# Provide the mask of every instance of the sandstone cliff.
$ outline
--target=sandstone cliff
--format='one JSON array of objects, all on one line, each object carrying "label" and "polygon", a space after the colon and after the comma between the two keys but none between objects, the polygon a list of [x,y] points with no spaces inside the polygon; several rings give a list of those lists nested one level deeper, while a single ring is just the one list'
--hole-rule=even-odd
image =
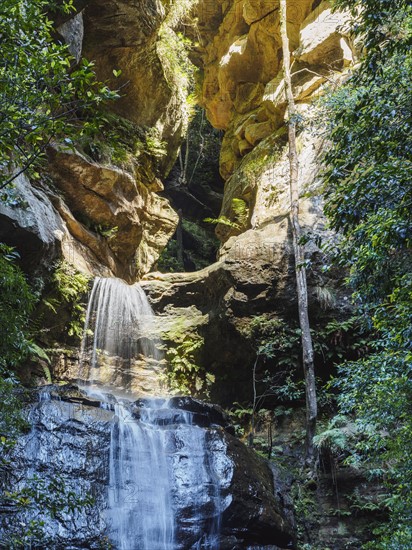
[{"label": "sandstone cliff", "polygon": [[[182,323],[188,333],[200,333],[205,341],[203,352],[197,359],[217,376],[215,398],[237,399],[251,392],[251,370],[256,353],[245,335],[252,318],[263,315],[276,316],[287,325],[293,325],[297,315],[293,260],[289,222],[289,165],[286,138],[286,103],[283,80],[278,3],[255,0],[242,0],[234,2],[212,2],[198,4],[198,27],[201,39],[195,57],[204,70],[202,102],[211,123],[224,131],[219,167],[226,182],[217,233],[222,243],[217,263],[202,271],[192,274],[150,274],[144,285],[167,326],[175,320],[175,330],[165,331],[165,338],[176,338],[176,326]],[[333,240],[333,235],[326,230],[319,187],[319,173],[324,142],[320,129],[319,112],[314,102],[328,86],[337,86],[354,61],[356,53],[347,30],[345,13],[332,13],[329,2],[311,2],[303,0],[288,3],[288,29],[291,41],[293,82],[300,122],[298,140],[300,169],[301,223],[308,238],[306,252],[310,267],[308,271],[310,314],[313,327],[321,327],[331,319],[348,311],[348,299],[340,289],[336,274],[323,274],[321,265],[327,260],[316,244],[319,239]],[[325,293],[334,298],[325,304]],[[224,383],[226,379],[232,380],[229,387]]]},{"label": "sandstone cliff", "polygon": [[[106,2],[103,7],[99,2],[75,2],[82,10],[60,24],[57,30],[78,62],[84,56],[94,61],[98,78],[120,89],[120,99],[104,108],[109,110],[106,131],[120,134],[118,147],[124,147],[122,160],[116,159],[102,134],[98,142],[75,143],[75,150],[63,149],[58,145],[50,149],[48,174],[39,182],[29,182],[23,176],[13,192],[13,199],[1,211],[1,234],[8,234],[7,241],[24,252],[28,236],[46,262],[62,257],[82,271],[94,275],[118,276],[132,282],[149,271],[175,229],[178,218],[166,200],[157,194],[163,189],[162,179],[174,163],[181,139],[187,127],[186,91],[183,84],[174,81],[167,56],[172,47],[171,41],[175,35],[172,23],[168,19],[172,5],[149,0],[145,2]],[[39,228],[47,226],[53,217],[53,225],[46,238]],[[23,258],[24,265],[31,270],[40,264]],[[20,223],[20,218],[35,219],[30,229],[27,222]],[[34,194],[34,200],[26,200],[28,195]],[[14,228],[14,235],[9,234],[10,225]],[[121,75],[116,80],[113,71]]]}]

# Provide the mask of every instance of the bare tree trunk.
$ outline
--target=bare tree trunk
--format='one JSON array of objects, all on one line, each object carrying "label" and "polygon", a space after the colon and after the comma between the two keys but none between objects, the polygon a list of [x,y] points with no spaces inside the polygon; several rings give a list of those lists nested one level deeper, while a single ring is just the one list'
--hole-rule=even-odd
[{"label": "bare tree trunk", "polygon": [[289,41],[287,31],[287,15],[286,0],[280,0],[280,16],[283,58],[283,64],[286,95],[288,106],[288,130],[290,173],[290,186],[291,206],[290,219],[292,228],[298,301],[299,319],[300,324],[306,397],[306,461],[312,465],[314,458],[313,438],[315,434],[317,417],[317,404],[314,365],[314,356],[308,312],[307,282],[303,247],[300,243],[301,231],[299,220],[299,201],[298,178],[299,167],[296,143],[296,109],[293,95],[291,79]]},{"label": "bare tree trunk", "polygon": [[176,229],[177,251],[177,259],[179,263],[182,267],[183,270],[184,268],[184,264],[183,243],[183,237],[182,216],[182,211],[180,208],[178,211],[179,219],[178,224]]}]

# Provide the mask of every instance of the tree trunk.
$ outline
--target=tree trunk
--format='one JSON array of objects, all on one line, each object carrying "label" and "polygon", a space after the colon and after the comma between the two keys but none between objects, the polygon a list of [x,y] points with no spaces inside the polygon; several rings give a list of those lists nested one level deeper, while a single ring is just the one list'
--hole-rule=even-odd
[{"label": "tree trunk", "polygon": [[183,242],[183,238],[182,215],[182,211],[180,208],[177,213],[178,213],[179,219],[178,224],[176,230],[177,252],[177,259],[180,265],[181,265],[181,269],[184,270],[184,265]]},{"label": "tree trunk", "polygon": [[313,438],[315,434],[317,415],[317,404],[314,365],[314,356],[308,312],[308,305],[307,286],[304,251],[300,243],[301,231],[299,220],[299,201],[298,178],[299,167],[296,143],[296,110],[292,88],[290,66],[290,56],[289,41],[287,31],[287,17],[286,0],[280,0],[280,16],[285,86],[288,109],[288,130],[290,173],[290,189],[291,203],[290,220],[292,229],[298,302],[299,320],[301,331],[301,336],[306,398],[306,461],[312,465],[314,458]]}]

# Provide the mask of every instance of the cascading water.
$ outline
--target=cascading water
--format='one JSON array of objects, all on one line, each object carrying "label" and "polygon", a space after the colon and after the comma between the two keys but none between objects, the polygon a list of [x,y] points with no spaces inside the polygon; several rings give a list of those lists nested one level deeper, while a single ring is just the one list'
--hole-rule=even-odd
[{"label": "cascading water", "polygon": [[85,364],[88,368],[88,394],[102,401],[102,407],[115,411],[111,432],[109,496],[105,516],[111,542],[118,550],[184,550],[188,548],[199,550],[213,550],[218,548],[221,502],[219,482],[219,469],[231,469],[230,460],[217,462],[209,455],[206,429],[195,425],[192,413],[175,407],[172,398],[146,398],[133,402],[129,399],[112,397],[116,389],[133,391],[140,386],[135,379],[142,375],[142,371],[133,371],[136,360],[159,362],[160,356],[149,333],[153,324],[153,314],[143,290],[137,285],[130,286],[119,279],[99,279],[95,281],[88,306],[84,339],[82,347],[82,377],[85,378]]},{"label": "cascading water", "polygon": [[159,363],[162,356],[152,336],[154,319],[153,312],[144,292],[138,284],[130,285],[119,279],[113,278],[96,278],[90,297],[86,315],[85,328],[81,351],[80,380],[89,384],[96,383],[119,390],[128,390],[134,393],[152,393],[160,390]]},{"label": "cascading water", "polygon": [[152,550],[156,549],[173,550],[175,526],[171,499],[169,467],[166,452],[166,433],[151,422],[152,409],[143,409],[139,421],[132,418],[126,407],[116,403],[115,410],[117,421],[113,426],[110,460],[110,481],[108,518],[113,541],[120,550]]}]

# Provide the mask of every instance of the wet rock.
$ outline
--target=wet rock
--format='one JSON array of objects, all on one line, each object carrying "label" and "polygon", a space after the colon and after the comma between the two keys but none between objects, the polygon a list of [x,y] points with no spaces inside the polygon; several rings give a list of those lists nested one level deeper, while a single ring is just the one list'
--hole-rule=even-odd
[{"label": "wet rock", "polygon": [[[1,480],[3,489],[15,491],[31,486],[45,492],[43,496],[52,507],[55,503],[58,511],[55,517],[48,513],[46,507],[41,505],[29,507],[27,511],[16,512],[12,515],[2,514],[0,520],[1,540],[6,541],[8,536],[19,532],[23,525],[34,519],[45,522],[43,530],[48,541],[47,547],[55,549],[72,548],[98,548],[102,542],[106,526],[100,511],[104,505],[104,497],[107,485],[111,413],[88,403],[86,398],[83,403],[78,401],[79,391],[73,386],[64,389],[54,386],[41,389],[28,411],[28,419],[32,427],[27,435],[19,438],[12,454],[13,469],[11,475]],[[95,499],[93,506],[86,505],[77,511],[64,510],[58,503],[63,499],[63,504],[69,497],[69,493],[75,494],[77,499],[88,497]],[[51,483],[55,489],[46,489]],[[45,547],[40,544],[36,548]]]},{"label": "wet rock", "polygon": [[284,494],[279,489],[275,492],[274,479],[268,465],[253,452],[238,440],[229,435],[226,437],[227,449],[227,456],[234,462],[234,472],[230,488],[230,493],[232,497],[230,505],[224,510],[222,517],[222,534],[228,536],[235,534],[240,543],[246,547],[250,545],[273,545],[292,548],[294,544],[294,529],[290,510],[285,502],[287,498],[287,492],[286,485],[282,487]]},{"label": "wet rock", "polygon": [[[170,488],[175,520],[175,550],[201,547],[206,532],[222,550],[257,548],[293,547],[294,528],[280,494],[287,489],[278,481],[275,491],[274,478],[267,465],[239,441],[216,424],[217,416],[223,424],[226,420],[219,408],[188,398],[175,398],[173,403],[177,408],[171,407],[165,399],[154,400],[142,399],[123,408],[122,422],[137,422],[137,409],[146,410],[143,420],[148,430],[161,430],[165,435],[158,440],[164,442],[170,475]],[[59,479],[60,497],[70,490],[80,497],[93,496],[93,502],[75,511],[59,511],[53,518],[42,509],[33,509],[19,512],[12,506],[3,505],[0,517],[0,531],[3,537],[19,528],[19,522],[27,522],[35,517],[44,521],[44,531],[49,540],[47,547],[53,549],[101,548],[110,538],[110,517],[107,513],[108,491],[113,490],[109,485],[109,467],[114,426],[118,423],[119,408],[113,409],[111,397],[98,408],[98,399],[88,398],[73,385],[43,387],[36,394],[28,412],[31,429],[29,433],[19,438],[13,453],[13,471],[11,477],[2,475],[2,487],[15,490],[23,487],[25,481],[38,475],[35,486]],[[210,427],[197,425],[196,418],[210,418]],[[127,494],[128,487],[120,487],[121,494]],[[48,497],[51,501],[57,496],[51,491]],[[193,417],[189,416],[185,409],[192,409]],[[129,409],[130,416],[124,416]]]},{"label": "wet rock", "polygon": [[228,415],[220,406],[206,403],[189,396],[185,396],[181,397],[177,396],[171,398],[169,401],[171,408],[181,409],[193,413],[194,423],[199,426],[208,427],[215,424],[222,427],[234,436],[234,428],[229,419]]}]

